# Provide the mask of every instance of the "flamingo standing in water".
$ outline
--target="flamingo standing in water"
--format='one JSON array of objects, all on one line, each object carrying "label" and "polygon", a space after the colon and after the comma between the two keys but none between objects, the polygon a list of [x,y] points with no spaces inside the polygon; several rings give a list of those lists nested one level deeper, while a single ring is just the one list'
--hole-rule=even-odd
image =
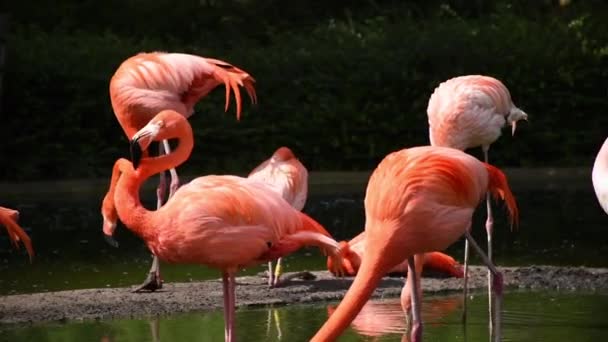
[{"label": "flamingo standing in water", "polygon": [[[481,146],[484,156],[484,161],[488,163],[488,152],[491,144],[499,138],[502,129],[506,123],[510,124],[514,136],[518,120],[528,120],[528,115],[513,104],[509,91],[502,82],[492,77],[479,75],[457,76],[440,84],[430,97],[427,109],[431,145],[436,146],[452,147],[463,151],[469,148]],[[487,218],[486,223],[488,258],[492,260],[492,245],[493,219],[490,197],[489,193],[486,198]],[[465,239],[463,307],[463,322],[466,321],[466,307],[468,287],[468,268],[469,242]],[[488,272],[489,312],[492,313],[491,288],[492,284],[490,271]],[[490,327],[494,318],[490,317]]]},{"label": "flamingo standing in water", "polygon": [[[254,104],[257,100],[255,90],[253,85],[255,81],[248,73],[223,61],[194,55],[178,53],[152,52],[154,53],[140,53],[125,60],[119,67],[110,81],[110,98],[115,115],[128,138],[132,136],[153,118],[160,110],[171,109],[188,118],[194,113],[194,107],[198,101],[219,85],[225,84],[226,96],[225,110],[228,110],[230,91],[235,93],[237,119],[240,119],[241,101],[239,86],[243,86]],[[158,258],[154,256],[151,268],[145,281],[134,291],[148,290],[152,291],[162,288]],[[159,185],[157,189],[157,209],[162,205],[165,189],[165,174],[161,171]],[[175,169],[170,168],[171,177],[169,197],[173,195],[180,183]],[[166,139],[159,145],[160,153],[171,153],[169,144]],[[104,224],[110,220],[104,220]]]},{"label": "flamingo standing in water", "polygon": [[592,181],[595,193],[600,205],[608,215],[608,139],[606,139],[596,157],[593,168],[592,173]]},{"label": "flamingo standing in water", "polygon": [[[358,235],[349,241],[344,241],[340,242],[343,253],[345,258],[345,262],[349,264],[346,275],[351,276],[355,276],[360,268],[361,261],[365,253],[365,231]],[[433,269],[454,277],[463,278],[463,271],[461,265],[449,255],[439,252],[423,253],[423,267]],[[406,274],[408,266],[407,259],[400,263],[388,271],[387,274]],[[328,257],[327,262],[328,270],[333,270],[332,259]]]},{"label": "flamingo standing in water", "polygon": [[[297,210],[302,211],[307,199],[308,185],[308,172],[304,165],[299,161],[288,147],[279,147],[270,158],[263,162],[250,172],[248,178],[264,182],[269,185],[271,189],[277,192],[286,201]],[[281,265],[282,257],[277,260],[276,268],[273,273],[272,261],[268,261],[268,282],[269,286],[276,286],[280,283]],[[327,231],[319,232],[331,237]]]},{"label": "flamingo standing in water", "polygon": [[[161,112],[132,137],[131,143],[133,163],[121,158],[114,165],[111,185],[106,197],[115,207],[103,207],[104,214],[111,216],[106,210],[115,211],[125,226],[142,238],[153,253],[162,260],[172,263],[201,264],[221,270],[223,279],[225,332],[226,341],[234,341],[235,293],[235,273],[241,268],[281,257],[296,250],[305,245],[317,246],[333,257],[337,268],[342,268],[340,247],[337,242],[318,232],[320,225],[311,218],[295,209],[264,183],[246,178],[234,176],[212,176],[200,177],[179,188],[166,204],[156,211],[149,211],[142,206],[139,197],[139,189],[144,181],[155,174],[177,166],[187,160],[193,148],[193,136],[191,127],[185,117],[172,110],[166,110]],[[169,154],[152,158],[141,155],[153,141],[172,139],[179,138],[178,147]],[[104,232],[109,239],[114,231],[104,225]]]},{"label": "flamingo standing in water", "polygon": [[34,251],[29,237],[24,231],[17,223],[19,216],[19,212],[15,210],[8,208],[4,207],[0,207],[0,223],[6,228],[9,238],[16,249],[19,245],[18,242],[21,241],[24,245],[31,261],[34,255]]},{"label": "flamingo standing in water", "polygon": [[[473,212],[488,191],[506,201],[513,224],[517,222],[518,212],[515,200],[510,190],[505,176],[500,170],[461,151],[444,147],[424,146],[400,150],[385,157],[371,175],[366,192],[365,203],[366,221],[365,225],[366,243],[366,253],[358,273],[339,306],[311,340],[315,342],[334,341],[346,329],[369,298],[380,280],[391,268],[407,259],[409,267],[406,281],[402,294],[402,306],[406,306],[403,292],[411,294],[412,308],[411,342],[419,342],[422,336],[422,326],[420,316],[420,292],[418,272],[423,253],[445,249],[464,235],[492,272],[496,299],[497,318],[500,323],[500,299],[502,295],[502,275],[474,241],[469,233]],[[500,324],[494,330],[494,340],[500,340]]]}]

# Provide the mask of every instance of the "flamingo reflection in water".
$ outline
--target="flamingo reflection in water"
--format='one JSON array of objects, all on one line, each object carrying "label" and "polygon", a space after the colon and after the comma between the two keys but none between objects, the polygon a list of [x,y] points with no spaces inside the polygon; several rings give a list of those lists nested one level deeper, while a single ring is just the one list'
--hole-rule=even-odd
[{"label": "flamingo reflection in water", "polygon": [[[407,322],[404,318],[404,315],[399,298],[387,300],[380,300],[368,301],[356,317],[351,324],[352,329],[360,335],[367,337],[372,337],[371,341],[377,341],[385,335],[396,334],[402,334],[401,342],[409,342],[409,338]],[[463,300],[461,296],[441,296],[439,297],[430,297],[426,299],[423,307],[422,314],[423,321],[430,326],[438,326],[442,324],[444,318],[459,308]],[[327,306],[328,317],[336,310],[336,304],[331,304]]]}]

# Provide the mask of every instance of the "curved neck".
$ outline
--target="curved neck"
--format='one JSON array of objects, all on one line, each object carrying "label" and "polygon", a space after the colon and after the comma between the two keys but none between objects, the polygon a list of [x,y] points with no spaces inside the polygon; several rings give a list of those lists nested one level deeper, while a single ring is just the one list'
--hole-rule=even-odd
[{"label": "curved neck", "polygon": [[371,295],[386,272],[379,258],[368,254],[363,260],[361,267],[350,288],[337,308],[311,340],[311,342],[333,341],[337,339],[356,317]]}]

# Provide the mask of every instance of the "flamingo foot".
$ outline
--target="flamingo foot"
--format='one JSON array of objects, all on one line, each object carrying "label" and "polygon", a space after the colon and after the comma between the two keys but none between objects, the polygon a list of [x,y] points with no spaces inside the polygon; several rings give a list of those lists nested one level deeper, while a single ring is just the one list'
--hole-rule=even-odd
[{"label": "flamingo foot", "polygon": [[160,273],[152,271],[148,273],[148,275],[142,284],[132,291],[132,292],[137,293],[145,291],[153,292],[162,288],[163,281],[160,275]]}]

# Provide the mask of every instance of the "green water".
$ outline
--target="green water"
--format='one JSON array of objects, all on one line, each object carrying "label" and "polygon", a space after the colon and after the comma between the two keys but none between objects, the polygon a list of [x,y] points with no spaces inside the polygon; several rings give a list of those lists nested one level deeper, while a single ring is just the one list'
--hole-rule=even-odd
[{"label": "green water", "polygon": [[[116,249],[107,245],[102,237],[102,223],[99,211],[103,188],[97,192],[92,192],[38,196],[21,196],[5,197],[0,205],[16,208],[21,212],[20,222],[32,238],[37,255],[33,264],[29,264],[23,252],[13,251],[5,233],[0,232],[0,294],[22,293],[82,288],[129,286],[138,284],[143,280],[152,260],[144,243],[119,224],[116,236],[121,246]],[[519,227],[513,233],[509,230],[502,205],[495,205],[495,222],[494,254],[498,265],[530,265],[534,264],[575,265],[606,267],[608,263],[608,217],[598,205],[589,180],[577,178],[554,184],[531,183],[525,178],[512,180],[512,187],[519,203],[521,218]],[[350,190],[343,188],[332,194],[325,185],[322,195],[312,190],[304,210],[324,225],[338,240],[351,238],[360,232],[364,223],[363,199],[364,185],[351,185]],[[179,265],[162,265],[161,271],[166,282],[199,280],[219,277],[218,272],[204,267]],[[286,270],[321,269],[325,268],[325,260],[316,249],[307,249],[285,258]],[[473,234],[483,247],[485,239],[485,211],[481,205],[476,213]],[[463,241],[451,245],[447,252],[462,262]],[[154,206],[154,191],[143,191],[146,207]],[[262,265],[242,272],[245,274],[257,273],[265,269]]]},{"label": "green water", "polygon": [[[578,294],[569,294],[550,292],[508,292],[504,300],[503,341],[575,341],[579,342],[604,341],[608,338],[608,295]],[[0,326],[0,341],[74,342],[87,341],[113,342],[174,341],[223,341],[223,315],[221,311],[205,312],[133,319],[42,324],[25,327]],[[259,308],[244,308],[237,311],[236,332],[239,341],[306,341],[312,336],[328,317],[328,307],[333,307],[337,303]],[[488,341],[486,296],[480,293],[475,295],[470,303],[469,320],[465,330],[460,322],[461,297],[456,295],[425,297],[423,303],[424,341]],[[339,341],[407,341],[406,324],[398,299],[369,301]]]}]

